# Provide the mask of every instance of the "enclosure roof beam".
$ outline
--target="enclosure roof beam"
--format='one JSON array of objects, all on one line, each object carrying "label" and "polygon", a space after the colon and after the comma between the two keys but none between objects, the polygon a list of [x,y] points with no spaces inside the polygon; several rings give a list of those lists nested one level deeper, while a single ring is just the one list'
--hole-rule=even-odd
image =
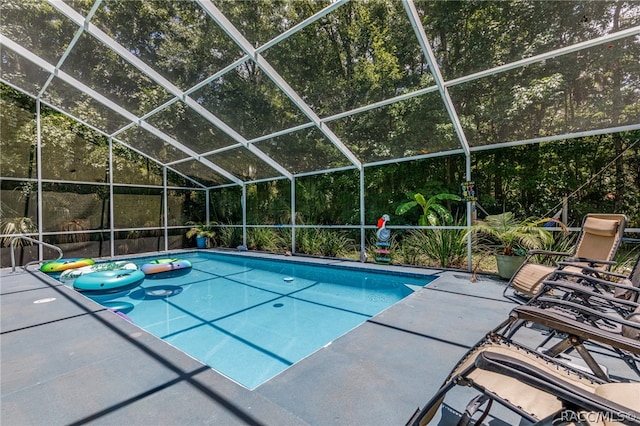
[{"label": "enclosure roof beam", "polygon": [[[637,124],[592,130],[587,131],[568,133],[562,135],[562,139],[574,139],[605,134],[619,133],[624,132],[640,130],[640,123]],[[473,152],[518,146],[539,143],[558,141],[558,135],[553,136],[543,137],[517,141],[511,141],[500,143],[494,143],[487,145],[471,147],[471,151]]]},{"label": "enclosure roof beam", "polygon": [[[84,25],[78,28],[73,38],[65,50],[62,56],[59,60],[55,68],[55,72],[51,74],[41,89],[38,95],[39,100],[41,98],[53,79],[55,74],[60,68],[68,56],[71,52],[83,33],[85,27]],[[97,10],[102,0],[96,0],[93,6],[85,18],[85,25],[86,25],[93,16]]]},{"label": "enclosure roof beam", "polygon": [[446,87],[452,86],[476,80],[510,70],[519,68],[553,58],[609,42],[640,34],[640,26],[636,26],[616,32],[561,48],[522,59],[517,61],[491,68],[450,80],[445,82]]},{"label": "enclosure roof beam", "polygon": [[[129,120],[138,124],[142,128],[150,132],[191,157],[211,168],[233,182],[240,184],[240,180],[230,173],[206,159],[202,158],[192,150],[167,135],[149,124],[140,120],[134,115],[77,80],[66,73],[58,69],[44,60],[37,56],[0,34],[0,45],[4,45],[17,52],[24,57],[69,84],[77,88],[104,105],[122,115]],[[70,115],[74,119],[81,122],[80,118]]]},{"label": "enclosure roof beam", "polygon": [[104,45],[108,47],[140,71],[146,75],[174,96],[182,99],[183,93],[180,89],[158,73],[137,57],[96,26],[83,17],[70,6],[63,2],[52,0],[47,0],[51,5],[70,19],[80,27],[84,27],[86,32],[94,37]]},{"label": "enclosure roof beam", "polygon": [[331,4],[315,14],[309,17],[292,27],[275,37],[271,40],[256,49],[256,53],[260,53],[286,39],[290,36],[301,30],[327,15],[350,0],[334,0]]},{"label": "enclosure roof beam", "polygon": [[[184,92],[138,58],[94,25],[84,20],[81,15],[64,3],[52,0],[48,0],[50,4],[78,25],[84,27],[86,31],[97,39],[158,84],[178,99],[182,100],[199,113],[206,119],[234,139],[246,146],[249,146],[245,138],[244,138],[208,111],[206,115],[202,112],[206,110],[192,99]],[[280,173],[289,177],[292,175],[287,170],[260,151],[255,147],[250,150],[256,155],[269,164]],[[194,158],[200,161],[197,154]],[[189,150],[184,151],[185,153],[194,151]],[[194,105],[199,105],[195,109]],[[138,119],[138,123],[143,122]]]},{"label": "enclosure roof beam", "polygon": [[470,148],[463,129],[447,88],[445,84],[438,64],[422,25],[413,0],[403,0],[403,4],[416,36],[430,68],[441,95],[441,96],[463,149],[466,155],[470,156]]},{"label": "enclosure roof beam", "polygon": [[380,101],[346,111],[330,116],[321,119],[322,122],[329,122],[378,108],[393,104],[394,103],[406,100],[433,92],[438,91],[438,87],[436,86],[429,87],[406,93],[393,97],[388,98]]},{"label": "enclosure roof beam", "polygon": [[26,59],[38,66],[47,72],[59,78],[63,81],[76,88],[87,95],[131,121],[138,122],[138,117],[79,81],[70,75],[52,65],[40,57],[34,54],[18,44],[0,34],[0,45],[4,45],[10,49],[15,51]]},{"label": "enclosure roof beam", "polygon": [[268,62],[235,27],[210,0],[196,0],[200,5],[237,45],[248,55],[249,55],[260,68],[319,129],[342,153],[353,164],[360,168],[362,167],[361,163],[356,157],[328,127],[323,123],[317,115],[295,91],[278,73]]},{"label": "enclosure roof beam", "polygon": [[[40,103],[72,119],[98,133],[106,137],[113,138],[115,142],[140,155],[161,166],[168,166],[150,156],[146,153],[116,138],[82,119],[43,99],[38,99],[36,95],[27,92],[23,89],[1,78],[0,79],[1,82],[23,93],[28,96],[40,101]],[[66,74],[58,70],[58,75],[64,81],[70,84],[75,84],[82,88],[82,84]],[[205,189],[205,185],[182,173],[172,168],[173,172],[181,175],[188,180]],[[12,43],[5,38],[4,43],[0,33],[0,45],[8,46]],[[28,59],[29,52],[26,50],[18,53]],[[125,111],[123,112],[132,116],[127,118],[134,120],[138,120],[135,116]],[[99,97],[93,98],[97,101],[102,102],[106,100]],[[44,65],[53,68],[53,66],[45,62],[42,64],[35,65]],[[112,108],[112,106],[105,104],[105,106]],[[130,126],[136,125],[132,122]],[[237,186],[237,183],[232,184]]]},{"label": "enclosure roof beam", "polygon": [[242,184],[242,181],[229,172],[215,164],[208,159],[204,158],[194,151],[164,133],[147,122],[141,121],[140,123],[140,127],[146,130],[169,144],[182,151],[190,157],[202,163],[236,184]]}]

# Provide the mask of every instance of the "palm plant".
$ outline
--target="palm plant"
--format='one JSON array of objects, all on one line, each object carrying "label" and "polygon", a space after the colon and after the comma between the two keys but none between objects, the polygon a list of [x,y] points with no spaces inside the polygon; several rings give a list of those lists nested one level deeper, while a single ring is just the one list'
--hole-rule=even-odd
[{"label": "palm plant", "polygon": [[[9,246],[11,238],[19,234],[30,234],[38,231],[38,229],[30,217],[4,217],[0,219],[0,233],[8,236],[0,238],[0,246],[5,247]],[[18,246],[30,245],[33,243],[19,238],[14,244]]]},{"label": "palm plant", "polygon": [[515,216],[512,212],[505,212],[500,214],[487,216],[484,220],[478,221],[468,232],[483,235],[488,238],[487,245],[496,245],[500,254],[511,256],[516,255],[525,255],[527,250],[539,248],[544,245],[553,243],[553,237],[550,231],[541,226],[547,223],[552,222],[557,223],[562,229],[566,229],[565,225],[556,219],[552,218],[546,218],[538,219],[528,218],[522,221],[517,220]]},{"label": "palm plant", "polygon": [[215,233],[213,225],[198,223],[200,224],[193,224],[192,228],[187,231],[186,236],[187,238],[191,238],[195,236],[198,237],[206,237],[210,238],[215,237]]}]

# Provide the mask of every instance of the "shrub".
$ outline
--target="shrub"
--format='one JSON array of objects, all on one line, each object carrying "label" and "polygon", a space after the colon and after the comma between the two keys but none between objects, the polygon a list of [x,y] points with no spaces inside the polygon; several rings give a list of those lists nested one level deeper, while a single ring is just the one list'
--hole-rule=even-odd
[{"label": "shrub", "polygon": [[247,247],[250,249],[274,252],[281,251],[286,245],[283,239],[275,229],[267,227],[257,227],[247,229]]}]

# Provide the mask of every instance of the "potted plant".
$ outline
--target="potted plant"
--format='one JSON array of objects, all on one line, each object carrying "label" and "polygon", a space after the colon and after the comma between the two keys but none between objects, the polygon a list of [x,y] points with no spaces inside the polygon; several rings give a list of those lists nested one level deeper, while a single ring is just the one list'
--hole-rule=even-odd
[{"label": "potted plant", "polygon": [[511,211],[499,214],[488,216],[471,227],[470,232],[481,235],[485,237],[484,245],[494,249],[498,268],[498,275],[504,279],[510,279],[524,261],[528,250],[540,248],[543,244],[550,244],[553,240],[553,236],[543,225],[551,222],[556,223],[564,229],[564,224],[556,219],[552,218],[537,219],[529,218],[519,221]]},{"label": "potted plant", "polygon": [[190,239],[195,236],[196,238],[196,243],[198,248],[207,248],[211,247],[211,239],[215,237],[215,232],[212,225],[208,224],[199,223],[194,225],[186,232],[186,237]]}]

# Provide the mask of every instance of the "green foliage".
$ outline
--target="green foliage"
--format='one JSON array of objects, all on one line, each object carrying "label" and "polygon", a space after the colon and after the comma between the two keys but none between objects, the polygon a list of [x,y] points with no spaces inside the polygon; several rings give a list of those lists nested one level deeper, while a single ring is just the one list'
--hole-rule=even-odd
[{"label": "green foliage", "polygon": [[189,223],[193,226],[185,234],[186,238],[190,239],[194,237],[201,237],[199,238],[205,237],[208,239],[214,238],[216,236],[215,227],[213,224],[195,223]]},{"label": "green foliage", "polygon": [[247,185],[247,221],[251,224],[277,224],[288,223],[291,209],[290,204],[290,190],[291,186],[289,182],[284,180],[277,180],[268,182],[262,182],[255,184]]},{"label": "green foliage", "polygon": [[[459,183],[467,179],[464,155],[459,154],[391,163],[387,160],[459,151],[460,144],[438,92],[432,90],[434,79],[401,2],[390,0],[348,1],[260,53],[364,166],[366,224],[372,224],[382,213],[397,212],[393,225],[449,223],[465,205],[437,199],[431,207],[429,194],[456,193]],[[162,206],[163,163],[212,188],[210,210],[213,221],[240,224],[243,218],[240,187],[222,187],[229,182],[196,161],[188,161],[170,144],[141,128],[125,128],[129,121],[85,95],[65,99],[65,85],[54,79],[41,98],[88,123],[88,127],[43,104],[41,109],[42,163],[37,165],[36,100],[0,83],[0,169],[4,181],[22,182],[27,195],[39,169],[46,182],[41,193],[22,197],[10,217],[36,217],[35,207],[42,209],[42,232],[58,231],[57,225],[92,218],[91,229],[163,226],[163,208],[169,211],[169,225],[206,221],[204,190],[194,190]],[[200,84],[238,59],[238,47],[195,2],[102,2],[96,13],[102,29],[114,40],[232,128],[265,154],[296,175],[296,211],[310,224],[360,224],[360,169],[304,176],[319,167],[338,168],[353,166],[315,125],[273,138],[269,135],[310,121],[284,94],[253,60],[244,61],[222,77]],[[634,126],[640,116],[638,97],[638,44],[632,36],[518,68],[448,86],[470,146],[543,138],[565,133]],[[569,196],[569,223],[576,224],[589,212],[623,212],[630,217],[630,228],[640,225],[640,130],[540,144],[535,143],[495,150],[474,150],[471,156],[472,178],[478,185],[481,206],[491,213],[513,212],[516,217],[540,217],[556,213],[564,196]],[[568,2],[424,2],[415,2],[442,73],[446,81],[551,51],[558,43],[591,40],[638,23],[637,5],[626,2],[582,2],[578,8]],[[247,215],[250,225],[291,223],[291,181],[264,182],[274,172],[256,156],[231,146],[238,142],[182,102],[167,102],[174,96],[86,34],[65,57],[63,70],[146,122],[223,168],[248,183]],[[7,0],[3,1],[3,35],[16,42],[29,41],[25,49],[56,65],[77,27],[47,2]],[[256,48],[333,3],[327,1],[263,1],[216,1],[216,6]],[[35,95],[41,89],[16,54],[8,51],[2,63],[4,79]],[[60,181],[89,182],[93,194],[100,191],[99,203],[78,211],[76,198],[56,187]],[[309,251],[335,253],[348,242],[335,237],[332,244],[320,233],[317,242],[304,241]],[[348,111],[406,94],[400,101],[348,115]],[[168,170],[169,185],[193,187],[185,177]],[[92,0],[78,0],[72,6],[84,16],[94,7]],[[422,256],[410,244],[399,248],[412,261]],[[238,227],[224,237],[232,248],[238,243]],[[114,224],[100,209],[114,207]],[[269,247],[268,234],[255,243]],[[109,180],[113,179],[115,195],[110,197]],[[111,152],[107,135],[114,135]],[[10,204],[4,192],[2,206]],[[347,112],[341,118],[324,119]],[[398,244],[414,237],[406,235]]]},{"label": "green foliage", "polygon": [[[22,234],[31,234],[38,231],[37,227],[29,217],[8,217],[2,216],[0,219],[0,233],[8,236],[0,237],[0,247],[9,247],[11,238],[15,235]],[[30,245],[33,243],[19,238],[15,243],[16,246]]]},{"label": "green foliage", "polygon": [[416,193],[412,196],[415,200],[402,204],[398,206],[395,213],[398,215],[403,215],[414,207],[419,205],[422,208],[423,214],[419,217],[418,226],[435,226],[439,223],[450,224],[453,220],[451,212],[439,202],[446,200],[455,201],[459,201],[461,200],[459,196],[452,194],[442,193],[444,194],[437,194],[427,199],[420,193]]},{"label": "green foliage", "polygon": [[303,177],[296,179],[296,209],[306,223],[315,224],[355,224],[360,222],[359,213],[359,173],[355,171],[347,171],[318,176]]},{"label": "green foliage", "polygon": [[[552,232],[551,234],[552,238],[541,242],[539,249],[551,252],[567,253],[571,253],[575,250],[575,246],[578,235],[578,233],[559,232]],[[557,265],[557,262],[566,260],[566,256],[559,256],[537,255],[533,257],[533,261],[540,264]]]},{"label": "green foliage", "polygon": [[640,255],[640,244],[635,243],[623,243],[617,252],[615,258],[616,264],[614,268],[615,271],[623,274],[628,275],[634,266],[637,260]]},{"label": "green foliage", "polygon": [[[403,237],[401,241],[394,250],[396,254],[393,258],[400,256],[405,263],[426,266],[437,266],[445,268],[453,268],[463,267],[462,263],[467,255],[466,229],[463,228],[459,229],[443,229],[409,230]],[[463,226],[465,221],[461,220],[455,226]]]},{"label": "green foliage", "polygon": [[[210,191],[210,203],[211,219],[219,223],[242,224],[242,191],[241,187],[226,187]],[[204,203],[203,191],[199,191],[199,197],[196,201],[202,204]]]},{"label": "green foliage", "polygon": [[[595,136],[557,142],[517,147],[474,153],[472,174],[480,189],[480,204],[491,214],[497,214],[503,211],[511,211],[519,217],[552,215],[560,209],[563,196],[567,195],[570,209],[567,224],[579,225],[585,214],[594,212],[605,213],[624,213],[628,215],[631,223],[640,223],[640,132],[640,131]],[[619,161],[612,162],[619,155]]]},{"label": "green foliage", "polygon": [[276,229],[268,227],[253,227],[248,229],[247,230],[247,248],[254,250],[258,250],[272,252],[279,252],[284,250],[282,249],[288,245]]},{"label": "green foliage", "polygon": [[345,255],[350,252],[356,250],[356,242],[344,232],[327,229],[315,228],[298,228],[296,231],[296,252],[317,256],[340,257]]},{"label": "green foliage", "polygon": [[553,221],[563,226],[559,221],[551,218],[547,218],[537,219],[529,218],[519,221],[511,211],[496,215],[489,215],[483,220],[478,221],[467,233],[478,234],[487,238],[486,242],[489,246],[497,243],[499,253],[507,255],[524,255],[528,249],[535,249],[539,248],[544,244],[548,244],[553,242],[553,237],[550,232],[541,226],[548,222]]},{"label": "green foliage", "polygon": [[218,231],[218,235],[217,239],[220,247],[230,248],[234,248],[238,246],[242,243],[242,228],[227,226],[221,226]]},{"label": "green foliage", "polygon": [[[439,266],[446,268],[459,268],[463,266],[462,263],[467,255],[467,242],[465,237],[466,229],[430,229],[425,231],[425,238],[422,245],[423,251],[428,257],[437,261]],[[461,221],[458,225],[463,225]]]}]

